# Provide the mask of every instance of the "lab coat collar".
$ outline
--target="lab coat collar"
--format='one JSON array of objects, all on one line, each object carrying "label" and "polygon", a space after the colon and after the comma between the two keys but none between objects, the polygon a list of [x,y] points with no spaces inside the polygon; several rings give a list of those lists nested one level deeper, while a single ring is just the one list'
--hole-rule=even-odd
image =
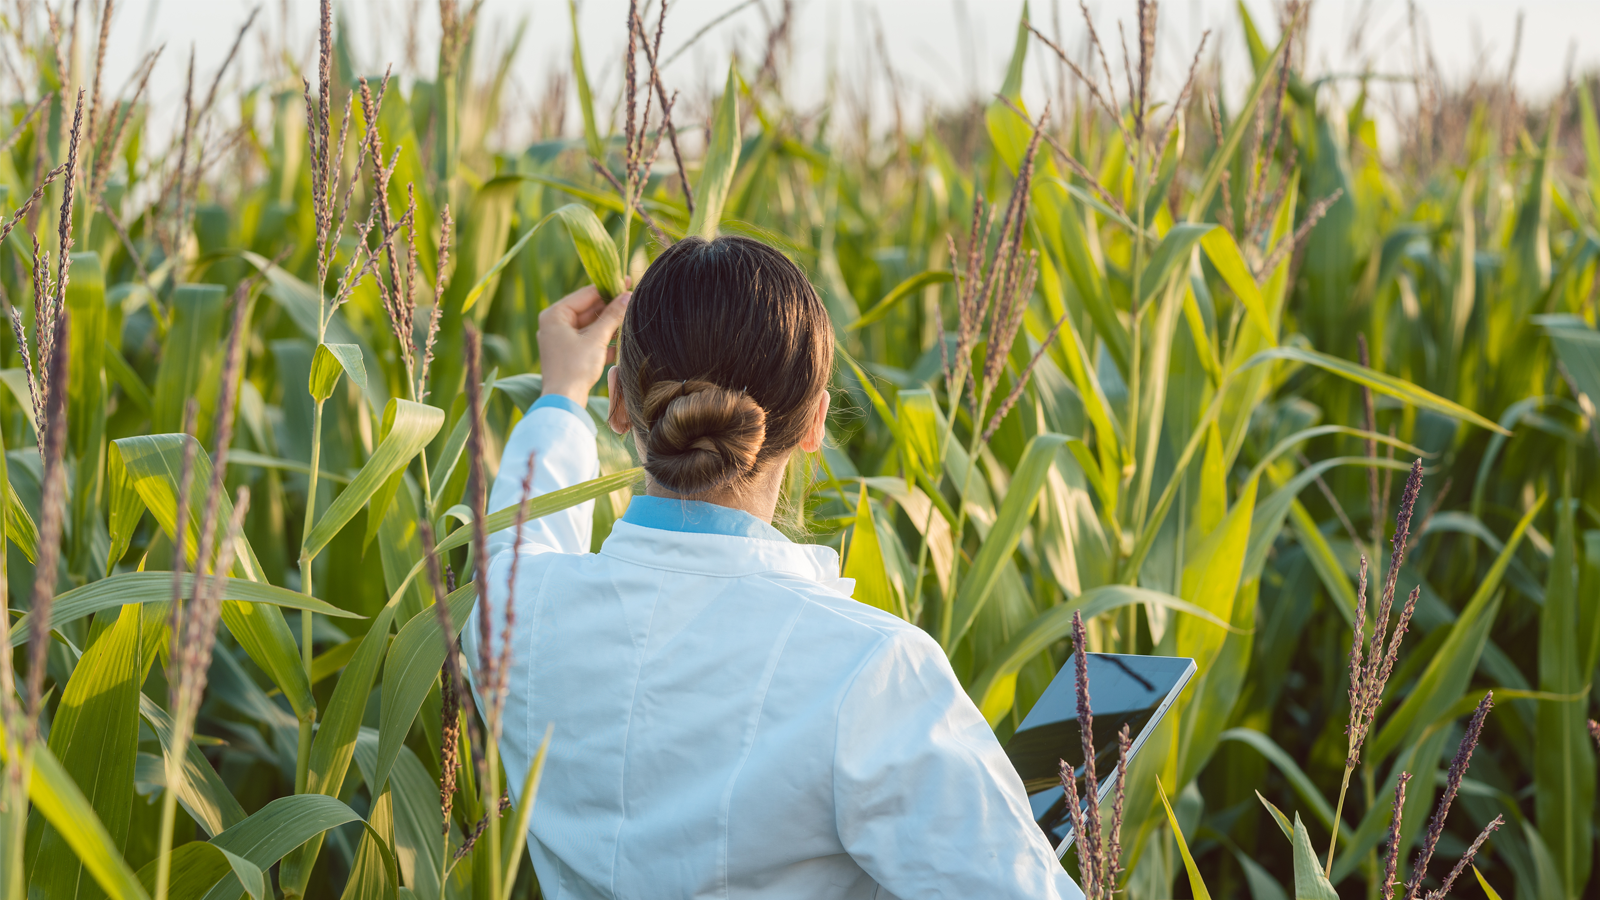
[{"label": "lab coat collar", "polygon": [[745,511],[708,502],[641,495],[632,498],[621,520],[640,526],[661,530],[729,535],[783,542],[789,542],[788,538],[768,523]]},{"label": "lab coat collar", "polygon": [[854,580],[839,578],[838,552],[828,547],[721,534],[688,532],[645,527],[623,520],[616,522],[601,549],[601,555],[652,568],[717,577],[741,577],[760,574],[783,574],[800,577],[849,595],[853,592]]}]

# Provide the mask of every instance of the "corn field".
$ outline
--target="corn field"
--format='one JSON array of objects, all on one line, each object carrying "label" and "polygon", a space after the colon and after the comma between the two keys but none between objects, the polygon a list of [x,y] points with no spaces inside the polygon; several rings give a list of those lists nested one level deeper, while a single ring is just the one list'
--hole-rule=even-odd
[{"label": "corn field", "polygon": [[[1600,672],[1600,310],[1600,112],[1586,78],[1534,104],[1494,81],[1452,86],[1425,65],[1408,76],[1398,147],[1379,147],[1377,106],[1392,86],[1365,75],[1314,79],[1304,61],[1306,4],[1285,3],[1270,23],[1237,9],[1254,76],[1236,97],[1204,40],[1188,72],[1153,72],[1157,4],[1142,0],[1047,28],[1024,13],[1000,90],[892,127],[790,103],[790,3],[776,4],[763,57],[732,60],[708,97],[669,82],[662,51],[685,45],[666,4],[618,3],[615,35],[579,35],[539,110],[507,108],[514,39],[491,58],[476,4],[441,0],[438,57],[402,75],[358,56],[324,0],[317,48],[282,48],[316,64],[281,80],[189,66],[178,129],[152,113],[147,83],[156,66],[182,66],[176,48],[154,51],[124,86],[101,82],[114,4],[14,2],[0,16],[7,72],[0,143],[0,293],[14,338],[0,342],[4,505],[0,592],[10,639],[0,644],[0,898],[529,898],[541,895],[524,844],[545,754],[525,773],[500,766],[497,722],[480,718],[465,683],[492,684],[502,660],[465,658],[455,639],[483,592],[474,536],[593,501],[597,549],[643,479],[633,446],[601,428],[601,478],[496,511],[483,506],[505,436],[539,394],[538,312],[582,284],[614,298],[674,239],[736,231],[770,240],[811,274],[839,337],[828,443],[790,463],[778,526],[797,539],[840,547],[856,597],[928,630],[1001,740],[1008,738],[1074,649],[1194,657],[1199,673],[1126,772],[1117,859],[1065,857],[1092,897],[1596,897],[1596,677]],[[538,121],[531,146],[496,146],[509,115]],[[627,34],[626,58],[602,58],[585,47]],[[602,381],[588,405],[599,423],[608,409]],[[1118,14],[1135,43],[1111,47]]]}]

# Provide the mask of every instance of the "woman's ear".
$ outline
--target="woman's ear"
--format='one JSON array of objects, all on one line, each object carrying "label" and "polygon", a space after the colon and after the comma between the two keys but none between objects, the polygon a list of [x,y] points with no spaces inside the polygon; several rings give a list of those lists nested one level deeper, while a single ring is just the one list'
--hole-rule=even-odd
[{"label": "woman's ear", "polygon": [[618,388],[618,366],[613,366],[608,370],[607,379],[608,383],[609,411],[607,419],[608,424],[615,433],[621,435],[627,433],[632,426],[627,411],[626,404]]},{"label": "woman's ear", "polygon": [[830,404],[830,394],[825,389],[821,394],[816,406],[813,418],[799,445],[800,449],[808,453],[813,453],[820,449],[826,437],[826,422]]}]

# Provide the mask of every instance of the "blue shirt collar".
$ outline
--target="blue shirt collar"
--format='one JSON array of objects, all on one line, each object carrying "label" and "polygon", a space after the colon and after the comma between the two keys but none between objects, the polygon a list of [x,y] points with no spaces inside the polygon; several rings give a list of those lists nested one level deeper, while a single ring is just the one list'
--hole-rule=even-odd
[{"label": "blue shirt collar", "polygon": [[702,501],[686,500],[641,495],[632,497],[621,521],[647,528],[690,533],[715,534],[789,543],[789,539],[771,525],[744,511]]}]

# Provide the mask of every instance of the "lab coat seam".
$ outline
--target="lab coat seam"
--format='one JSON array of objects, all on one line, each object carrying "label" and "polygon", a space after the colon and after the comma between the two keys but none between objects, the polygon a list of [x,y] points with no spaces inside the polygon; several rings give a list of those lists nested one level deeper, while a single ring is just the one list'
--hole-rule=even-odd
[{"label": "lab coat seam", "polygon": [[[629,744],[638,702],[638,692],[647,655],[641,651],[636,654],[636,668],[629,700],[627,720],[623,729],[621,763],[618,787],[619,797],[618,820],[613,845],[613,857],[610,869],[610,889],[613,897],[617,896],[617,878],[622,844],[621,835],[628,822],[626,785],[628,776]],[[658,580],[644,639],[644,646],[648,647],[650,633],[653,629],[654,617],[659,607],[664,583]],[[612,582],[615,593],[615,582],[613,578]],[[621,592],[616,592],[620,601]]]},{"label": "lab coat seam", "polygon": [[719,807],[719,818],[723,827],[719,849],[719,877],[722,897],[729,897],[731,893],[728,881],[728,855],[731,815],[731,800],[736,786],[753,750],[772,680],[798,622],[812,601],[802,596],[770,654],[760,685],[759,698],[755,705],[747,728],[739,761],[727,781]]},{"label": "lab coat seam", "polygon": [[[525,746],[530,748],[536,746],[533,741],[533,705],[531,701],[537,694],[537,667],[533,659],[535,647],[535,637],[538,633],[544,610],[545,587],[548,582],[553,565],[546,565],[534,595],[533,608],[528,616],[529,628],[527,675],[527,682],[525,686],[530,702],[524,704],[524,720]],[[533,830],[533,822],[531,816],[527,826],[530,838]],[[508,604],[512,601],[508,597]]]}]

